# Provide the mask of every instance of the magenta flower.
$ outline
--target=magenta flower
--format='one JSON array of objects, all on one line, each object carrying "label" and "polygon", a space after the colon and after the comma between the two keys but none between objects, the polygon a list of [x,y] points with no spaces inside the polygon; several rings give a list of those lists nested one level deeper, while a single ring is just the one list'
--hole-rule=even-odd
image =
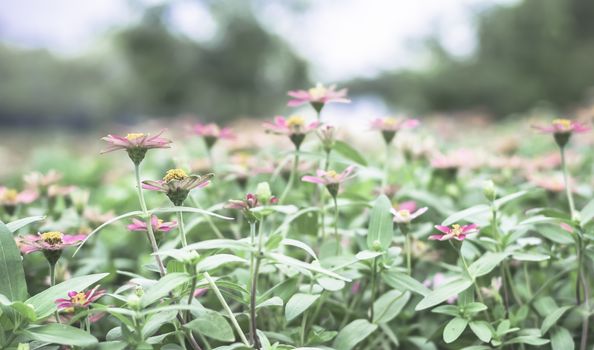
[{"label": "magenta flower", "polygon": [[308,103],[310,103],[315,110],[319,113],[326,103],[336,102],[337,103],[350,103],[350,99],[346,98],[347,94],[347,89],[336,90],[336,85],[333,85],[326,87],[319,82],[316,86],[307,90],[301,90],[289,91],[288,95],[293,98],[288,102],[288,106],[293,107],[299,106]]},{"label": "magenta flower", "polygon": [[39,233],[36,235],[27,235],[17,239],[17,243],[22,253],[27,254],[39,251],[43,252],[44,255],[51,265],[54,265],[60,257],[63,249],[72,246],[76,246],[82,242],[87,236],[83,234],[73,235],[66,235],[60,232],[54,231],[49,231],[51,232]]},{"label": "magenta flower", "polygon": [[381,132],[384,139],[387,144],[390,144],[397,132],[403,129],[409,129],[416,128],[420,124],[419,120],[415,119],[399,119],[390,117],[388,118],[377,118],[371,122],[371,127],[373,130],[377,130]]},{"label": "magenta flower", "polygon": [[550,125],[544,126],[532,126],[543,133],[549,133],[554,135],[555,140],[560,147],[564,147],[569,140],[571,134],[576,133],[583,133],[589,131],[591,128],[577,121],[566,119],[554,119]]},{"label": "magenta flower", "polygon": [[[237,209],[242,211],[247,220],[251,223],[253,223],[260,219],[260,216],[250,210],[260,206],[262,206],[256,194],[248,193],[245,200],[229,200],[225,206],[225,208],[230,209]],[[271,196],[268,200],[268,204],[278,204],[278,198]]]},{"label": "magenta flower", "polygon": [[180,206],[187,197],[190,191],[196,188],[203,188],[210,184],[210,181],[215,174],[207,174],[203,176],[195,175],[187,175],[185,171],[181,169],[169,169],[163,179],[158,181],[148,180],[143,181],[142,187],[148,190],[157,191],[165,193],[175,206]]},{"label": "magenta flower", "polygon": [[209,149],[220,139],[232,139],[236,137],[230,128],[221,128],[217,125],[213,123],[208,124],[204,124],[198,123],[193,128],[195,134],[199,136],[204,138],[206,144]]},{"label": "magenta flower", "polygon": [[118,150],[125,150],[134,163],[137,165],[143,160],[148,149],[159,148],[169,148],[171,141],[160,136],[165,131],[163,130],[152,136],[150,134],[138,133],[128,133],[125,137],[111,134],[101,139],[109,143],[110,143],[109,147],[100,153],[106,153]]},{"label": "magenta flower", "polygon": [[106,290],[98,290],[99,286],[97,286],[90,290],[78,292],[79,291],[71,291],[67,293],[68,298],[60,298],[55,300],[58,309],[63,310],[67,312],[72,312],[77,309],[84,309],[88,308],[90,304],[94,302],[106,294]]},{"label": "magenta flower", "polygon": [[392,208],[391,212],[394,216],[394,222],[400,224],[409,224],[413,220],[426,212],[429,208],[425,207],[417,209],[416,203],[413,201],[402,202],[397,208]]},{"label": "magenta flower", "polygon": [[333,170],[326,171],[324,170],[317,170],[316,176],[311,176],[307,175],[302,177],[302,181],[307,182],[324,185],[328,190],[333,197],[335,198],[338,193],[339,188],[342,183],[351,178],[352,178],[351,174],[354,170],[354,166],[348,166],[343,172],[339,173]]},{"label": "magenta flower", "polygon": [[305,137],[305,135],[317,129],[319,122],[315,121],[306,125],[305,118],[295,115],[286,119],[282,116],[277,116],[274,118],[274,122],[266,122],[262,124],[266,131],[278,135],[287,135],[298,150]]},{"label": "magenta flower", "polygon": [[469,234],[478,233],[478,225],[474,224],[460,226],[459,224],[455,224],[450,227],[440,225],[436,225],[435,228],[443,233],[443,234],[432,235],[428,238],[431,240],[437,240],[441,241],[448,240],[453,238],[461,241],[465,239]]},{"label": "magenta flower", "polygon": [[[168,232],[178,226],[176,221],[169,222],[165,222],[157,217],[154,214],[151,218],[151,225],[154,232]],[[133,231],[140,231],[147,232],[147,223],[143,221],[136,219],[132,219],[132,223],[127,226],[128,230]]]}]

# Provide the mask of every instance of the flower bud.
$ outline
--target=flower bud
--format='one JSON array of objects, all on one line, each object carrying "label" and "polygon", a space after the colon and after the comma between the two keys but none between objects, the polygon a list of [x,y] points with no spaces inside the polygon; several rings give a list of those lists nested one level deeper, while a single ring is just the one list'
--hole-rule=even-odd
[{"label": "flower bud", "polygon": [[269,203],[269,202],[272,197],[272,195],[269,184],[266,182],[262,182],[258,184],[256,189],[256,193],[255,193],[257,198],[260,203]]},{"label": "flower bud", "polygon": [[492,180],[488,180],[483,183],[483,193],[487,200],[491,201],[491,202],[495,200],[496,198],[496,188],[494,183]]}]

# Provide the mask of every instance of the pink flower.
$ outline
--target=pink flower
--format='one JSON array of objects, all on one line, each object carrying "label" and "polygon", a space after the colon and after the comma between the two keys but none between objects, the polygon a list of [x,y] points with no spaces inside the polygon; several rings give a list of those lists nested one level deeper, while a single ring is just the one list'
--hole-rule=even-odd
[{"label": "pink flower", "polygon": [[[151,218],[151,225],[154,232],[168,232],[178,226],[176,221],[169,222],[165,222],[157,217],[154,214]],[[132,219],[132,223],[127,226],[128,230],[133,231],[140,231],[147,232],[147,226],[146,222],[136,219]]]},{"label": "pink flower", "polygon": [[187,175],[185,171],[181,169],[169,169],[162,180],[147,180],[143,181],[142,188],[149,190],[163,192],[167,195],[174,205],[180,206],[187,197],[190,191],[196,188],[202,188],[208,186],[214,174],[207,174],[203,176],[195,175]]},{"label": "pink flower", "polygon": [[397,208],[392,208],[391,212],[394,216],[394,222],[401,224],[407,224],[416,218],[425,213],[428,209],[427,207],[420,208],[416,211],[416,203],[412,201],[402,202]]},{"label": "pink flower", "polygon": [[384,131],[389,131],[396,132],[403,129],[410,129],[418,127],[420,125],[420,121],[416,119],[399,119],[391,117],[386,118],[377,118],[371,122],[371,127],[373,130]]},{"label": "pink flower", "polygon": [[39,251],[60,251],[68,247],[77,245],[85,239],[86,235],[81,234],[75,235],[66,235],[60,232],[55,231],[40,233],[36,235],[27,235],[17,240],[22,253],[27,254]]},{"label": "pink flower", "polygon": [[38,193],[33,190],[24,190],[20,192],[14,189],[8,188],[0,185],[0,205],[13,207],[20,204],[28,204],[32,202],[38,198]]},{"label": "pink flower", "polygon": [[302,181],[307,182],[324,185],[328,190],[333,197],[335,198],[338,193],[339,188],[341,184],[352,177],[351,174],[354,170],[354,166],[348,166],[343,172],[339,173],[333,170],[317,170],[317,176],[313,176],[307,175],[302,177]]},{"label": "pink flower", "polygon": [[336,91],[336,86],[333,85],[326,87],[319,82],[316,86],[307,90],[301,90],[289,91],[288,95],[293,98],[288,102],[288,106],[294,107],[309,103],[319,112],[326,103],[334,102],[339,103],[350,103],[350,99],[346,98],[347,94],[347,89],[343,89]]},{"label": "pink flower", "polygon": [[[255,213],[250,210],[260,206],[261,204],[258,198],[255,194],[248,193],[245,200],[229,200],[225,206],[225,208],[230,209],[237,209],[242,211],[247,220],[252,223],[256,222],[260,217]],[[267,200],[269,204],[277,204],[278,200],[276,197],[272,196]]]},{"label": "pink flower", "polygon": [[198,298],[204,295],[205,295],[208,290],[208,288],[198,288],[193,292],[193,296],[194,298]]},{"label": "pink flower", "polygon": [[230,128],[221,128],[217,125],[213,123],[208,124],[204,124],[198,123],[193,128],[194,132],[199,136],[204,138],[208,148],[210,148],[215,144],[218,139],[234,139],[235,135]]},{"label": "pink flower", "polygon": [[98,290],[99,286],[97,286],[91,290],[78,292],[76,291],[71,291],[67,293],[68,298],[61,298],[54,300],[59,310],[63,310],[67,312],[72,312],[77,309],[84,309],[88,308],[90,304],[94,302],[106,294],[106,290]]},{"label": "pink flower", "polygon": [[553,133],[551,134],[560,133],[583,133],[591,130],[591,128],[577,121],[566,119],[554,119],[550,125],[542,126],[532,126],[543,133]]},{"label": "pink flower", "polygon": [[143,160],[147,150],[155,148],[169,148],[171,141],[160,136],[165,130],[163,130],[152,136],[150,134],[138,133],[130,133],[125,136],[111,135],[101,138],[110,144],[108,148],[102,151],[101,153],[106,153],[118,150],[126,150],[134,163],[139,164]]},{"label": "pink flower", "polygon": [[454,238],[460,241],[464,240],[469,234],[478,233],[478,225],[474,224],[460,226],[459,224],[455,224],[450,227],[446,226],[436,225],[435,228],[444,234],[433,235],[428,238],[431,240],[438,240],[442,241],[447,240]]},{"label": "pink flower", "polygon": [[24,175],[24,181],[27,188],[36,190],[40,190],[47,189],[51,185],[56,184],[63,176],[62,174],[52,169],[45,174],[38,172],[34,172]]},{"label": "pink flower", "polygon": [[317,129],[320,123],[316,121],[306,124],[304,117],[294,115],[286,119],[282,116],[277,116],[274,118],[274,122],[267,122],[263,123],[263,127],[269,132],[279,135],[287,135],[298,150],[305,137],[305,135]]}]

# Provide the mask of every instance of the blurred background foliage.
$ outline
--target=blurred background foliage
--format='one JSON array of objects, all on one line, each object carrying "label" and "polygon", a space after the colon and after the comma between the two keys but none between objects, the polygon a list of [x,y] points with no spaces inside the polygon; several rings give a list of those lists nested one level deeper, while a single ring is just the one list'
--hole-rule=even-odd
[{"label": "blurred background foliage", "polygon": [[[0,43],[0,126],[42,127],[62,125],[87,130],[107,121],[133,122],[148,116],[173,116],[185,113],[193,113],[222,122],[241,117],[270,117],[286,105],[286,90],[306,87],[315,82],[309,63],[280,37],[263,27],[254,14],[249,2],[205,2],[217,23],[217,35],[206,41],[196,41],[176,33],[168,27],[168,4],[143,7],[142,21],[110,32],[101,45],[77,57],[63,57],[41,49],[27,49]],[[524,0],[509,6],[495,6],[476,16],[478,43],[472,55],[462,57],[451,55],[437,38],[428,37],[425,43],[431,58],[429,64],[419,68],[388,71],[373,77],[337,82],[340,86],[349,86],[352,96],[378,96],[387,106],[417,112],[481,110],[497,118],[528,111],[535,106],[544,105],[554,110],[564,111],[589,101],[594,85],[594,2],[590,0]],[[292,11],[304,11],[298,5]]]}]

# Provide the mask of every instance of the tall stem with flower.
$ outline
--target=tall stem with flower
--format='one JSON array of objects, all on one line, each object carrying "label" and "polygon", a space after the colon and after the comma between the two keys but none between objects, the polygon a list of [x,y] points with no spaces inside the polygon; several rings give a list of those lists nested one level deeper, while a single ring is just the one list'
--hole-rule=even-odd
[{"label": "tall stem with flower", "polygon": [[412,238],[410,234],[410,225],[413,220],[425,213],[429,209],[425,207],[417,209],[416,203],[411,201],[400,204],[397,208],[392,208],[391,211],[394,217],[394,221],[398,226],[405,238],[406,265],[408,274],[412,276]]},{"label": "tall stem with flower", "polygon": [[318,122],[321,122],[321,111],[327,103],[350,103],[350,101],[347,97],[347,89],[336,90],[336,85],[325,86],[321,83],[317,83],[316,86],[306,90],[293,90],[288,92],[288,94],[291,98],[288,103],[288,107],[297,107],[309,103],[316,112]]}]

